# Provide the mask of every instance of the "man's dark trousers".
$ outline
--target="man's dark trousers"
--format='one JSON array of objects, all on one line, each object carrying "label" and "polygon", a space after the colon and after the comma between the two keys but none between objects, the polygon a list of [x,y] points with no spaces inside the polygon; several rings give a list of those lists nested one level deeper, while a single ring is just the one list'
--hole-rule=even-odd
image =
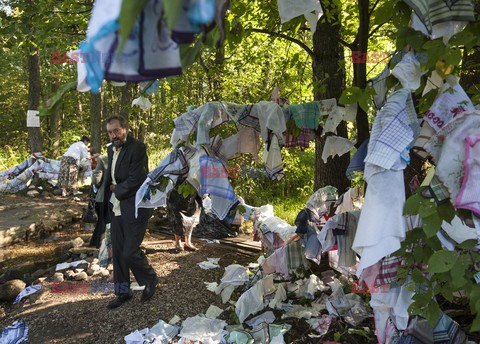
[{"label": "man's dark trousers", "polygon": [[115,286],[125,285],[125,281],[130,286],[130,276],[129,271],[130,269],[139,285],[145,285],[151,282],[156,278],[156,274],[149,264],[144,252],[139,248],[142,242],[146,231],[147,221],[129,223],[120,216],[114,216],[112,212],[111,234],[112,240],[114,275]]}]

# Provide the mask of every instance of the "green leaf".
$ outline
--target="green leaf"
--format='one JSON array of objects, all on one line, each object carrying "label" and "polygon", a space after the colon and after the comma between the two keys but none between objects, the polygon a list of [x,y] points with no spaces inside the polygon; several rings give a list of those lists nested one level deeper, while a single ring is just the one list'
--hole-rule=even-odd
[{"label": "green leaf", "polygon": [[193,47],[189,45],[183,44],[180,45],[180,55],[182,67],[184,69],[193,64],[196,59],[201,48],[203,44],[202,44],[201,40],[197,40]]},{"label": "green leaf", "polygon": [[466,249],[468,250],[474,248],[477,244],[478,243],[476,239],[469,239],[471,240],[467,240],[459,244],[456,244],[456,246],[462,249]]},{"label": "green leaf", "polygon": [[183,1],[175,0],[164,0],[163,3],[164,17],[166,18],[166,22],[169,29],[171,30],[174,26],[181,13],[183,4]]},{"label": "green leaf", "polygon": [[341,104],[348,105],[352,105],[356,104],[362,95],[362,92],[360,88],[356,86],[352,86],[345,89],[339,99],[339,103]]},{"label": "green leaf", "polygon": [[449,201],[438,206],[437,207],[437,211],[440,217],[445,221],[449,223],[453,220],[456,214],[455,215],[455,210],[453,206]]},{"label": "green leaf", "polygon": [[135,22],[144,8],[148,2],[148,0],[123,0],[121,8],[119,18],[119,32],[120,40],[117,48],[117,52],[121,52],[128,37],[133,27]]},{"label": "green leaf", "polygon": [[480,284],[474,284],[471,291],[470,292],[469,297],[469,301],[470,309],[472,313],[475,313],[475,306],[478,301],[479,299],[480,301]]},{"label": "green leaf", "polygon": [[473,321],[471,326],[470,328],[470,332],[476,332],[480,331],[480,313],[478,313]]},{"label": "green leaf", "polygon": [[416,193],[408,198],[404,204],[403,213],[404,216],[409,215],[417,215],[419,211],[419,209],[423,202],[422,203],[422,199],[423,197],[421,195]]},{"label": "green leaf", "polygon": [[452,46],[467,46],[467,48],[471,46],[475,41],[476,40],[476,36],[466,28],[462,31],[458,33],[451,37],[448,43]]},{"label": "green leaf", "polygon": [[453,302],[454,298],[453,297],[453,292],[456,290],[449,284],[447,283],[443,285],[441,291],[441,295],[446,299],[451,302]]},{"label": "green leaf", "polygon": [[423,45],[426,40],[425,36],[420,32],[415,30],[409,30],[409,32],[406,39],[408,44],[417,51],[421,49]]},{"label": "green leaf", "polygon": [[74,81],[60,86],[56,94],[47,100],[47,106],[43,107],[39,107],[39,116],[41,117],[50,115],[61,103],[66,92],[70,90],[75,89],[77,85],[77,81]]},{"label": "green leaf", "polygon": [[458,258],[458,256],[453,252],[445,250],[441,250],[436,252],[432,255],[428,261],[428,266],[427,271],[434,273],[439,273],[446,272],[452,269]]},{"label": "green leaf", "polygon": [[458,66],[460,62],[462,59],[462,53],[460,49],[446,49],[444,56],[444,58],[445,62],[449,65]]},{"label": "green leaf", "polygon": [[436,213],[435,214],[425,218],[422,218],[423,224],[423,228],[427,238],[433,237],[440,229],[443,221],[441,217]]},{"label": "green leaf", "polygon": [[362,96],[358,101],[359,106],[367,113],[368,113],[369,109],[369,98]]},{"label": "green leaf", "polygon": [[437,302],[433,300],[428,304],[428,305],[425,310],[425,317],[428,321],[430,325],[434,328],[441,316],[442,312]]},{"label": "green leaf", "polygon": [[421,204],[420,208],[419,208],[418,212],[422,219],[425,218],[429,217],[433,215],[437,214],[436,207],[434,203],[429,202],[429,204]]},{"label": "green leaf", "polygon": [[395,2],[393,1],[387,1],[374,12],[373,25],[379,25],[385,23],[391,19],[395,4]]}]

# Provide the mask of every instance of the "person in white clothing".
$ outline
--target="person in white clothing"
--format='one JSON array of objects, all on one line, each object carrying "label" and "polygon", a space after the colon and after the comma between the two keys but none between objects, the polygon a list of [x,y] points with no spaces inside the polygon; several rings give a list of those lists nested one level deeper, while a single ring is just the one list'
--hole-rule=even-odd
[{"label": "person in white clothing", "polygon": [[81,140],[72,144],[67,151],[62,157],[58,182],[58,188],[54,194],[66,196],[68,194],[74,195],[78,193],[77,187],[78,175],[78,169],[81,159],[91,159],[88,149],[87,144],[90,140],[87,136],[82,136]]}]

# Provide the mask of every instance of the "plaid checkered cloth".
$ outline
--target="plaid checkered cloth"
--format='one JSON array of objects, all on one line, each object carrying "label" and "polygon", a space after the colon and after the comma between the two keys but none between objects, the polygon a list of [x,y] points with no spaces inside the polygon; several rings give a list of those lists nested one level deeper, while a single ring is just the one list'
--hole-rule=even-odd
[{"label": "plaid checkered cloth", "polygon": [[450,194],[448,190],[445,185],[441,182],[437,176],[434,176],[429,186],[429,188],[432,193],[437,204],[441,204],[447,202],[450,198]]},{"label": "plaid checkered cloth", "polygon": [[445,314],[444,313],[433,330],[433,337],[434,343],[450,344],[465,343],[466,339],[465,333],[461,330],[459,324],[455,321]]},{"label": "plaid checkered cloth", "polygon": [[350,267],[356,265],[356,255],[352,248],[356,232],[358,221],[360,215],[360,211],[353,211],[351,212],[346,212],[335,215],[338,219],[338,223],[335,227],[333,231],[335,236],[338,247],[338,254],[339,256],[338,265],[342,267]]},{"label": "plaid checkered cloth", "polygon": [[258,132],[260,132],[261,131],[259,119],[258,114],[258,108],[254,105],[248,105],[238,117],[237,122],[242,125],[253,128]]},{"label": "plaid checkered cloth", "polygon": [[305,252],[301,240],[299,240],[286,245],[287,255],[288,265],[289,271],[294,271],[298,268],[303,267],[308,267],[308,263],[305,257]]},{"label": "plaid checkered cloth", "polygon": [[171,145],[175,147],[179,141],[185,141],[191,134],[197,130],[198,122],[202,112],[193,110],[194,111],[189,111],[174,119],[174,124],[175,128],[172,134],[172,136],[170,141]]},{"label": "plaid checkered cloth", "polygon": [[419,131],[419,126],[410,91],[405,88],[395,92],[388,98],[387,102],[375,118],[368,146],[368,152],[364,161],[386,169],[390,169],[402,158],[405,162],[409,162],[408,151],[408,147],[415,141]]},{"label": "plaid checkered cloth", "polygon": [[396,280],[398,267],[402,265],[405,259],[401,257],[384,257],[381,262],[381,266],[378,274],[375,280],[376,285],[383,284],[388,284],[393,282]]},{"label": "plaid checkered cloth", "polygon": [[[238,203],[238,199],[227,177],[218,176],[218,177],[206,175],[202,173],[200,178],[202,195],[209,194],[212,201],[212,210],[219,219],[223,220],[228,214],[231,209]],[[221,171],[224,167],[221,161],[217,158],[206,155],[199,158],[201,170],[205,169],[207,171]]]},{"label": "plaid checkered cloth", "polygon": [[173,175],[183,175],[188,173],[189,169],[188,164],[183,152],[183,147],[179,149],[176,148],[166,157],[161,161],[155,169],[148,174],[148,176],[151,180],[151,184],[155,184],[160,177],[168,174]]},{"label": "plaid checkered cloth", "polygon": [[301,129],[301,131],[298,137],[296,139],[287,129],[287,131],[284,137],[284,146],[287,147],[299,147],[303,149],[309,148],[310,144],[310,140],[311,141],[315,139],[315,134],[314,130],[310,129]]}]

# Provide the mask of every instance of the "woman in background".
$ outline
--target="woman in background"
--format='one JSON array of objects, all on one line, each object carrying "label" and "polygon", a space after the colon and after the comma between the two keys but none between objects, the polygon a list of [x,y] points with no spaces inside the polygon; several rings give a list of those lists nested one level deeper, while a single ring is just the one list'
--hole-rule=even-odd
[{"label": "woman in background", "polygon": [[96,211],[98,215],[98,220],[92,236],[90,242],[89,246],[94,246],[97,248],[99,248],[101,244],[102,236],[104,234],[106,226],[105,216],[106,212],[106,207],[107,203],[104,202],[105,188],[105,173],[106,175],[108,161],[107,160],[107,155],[103,155],[97,158],[97,164],[94,171],[92,173],[92,183],[97,189],[95,200],[96,204]]},{"label": "woman in background", "polygon": [[[199,222],[202,204],[202,200],[196,192],[186,198],[178,192],[178,187],[185,181],[180,176],[175,186],[170,193],[167,200],[168,217],[172,227],[172,231],[174,232],[177,251],[184,251],[182,250],[194,251],[199,250],[191,243],[191,237],[193,230]],[[182,238],[184,238],[185,245],[182,244]]]}]

